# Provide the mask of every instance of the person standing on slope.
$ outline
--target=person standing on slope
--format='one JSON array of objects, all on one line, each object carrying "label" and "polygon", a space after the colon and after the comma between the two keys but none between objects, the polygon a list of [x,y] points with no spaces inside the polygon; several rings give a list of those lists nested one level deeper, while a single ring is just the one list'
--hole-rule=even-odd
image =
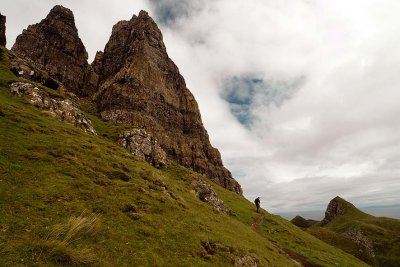
[{"label": "person standing on slope", "polygon": [[260,205],[260,197],[257,197],[254,202],[256,206],[257,210],[257,213],[259,213]]}]

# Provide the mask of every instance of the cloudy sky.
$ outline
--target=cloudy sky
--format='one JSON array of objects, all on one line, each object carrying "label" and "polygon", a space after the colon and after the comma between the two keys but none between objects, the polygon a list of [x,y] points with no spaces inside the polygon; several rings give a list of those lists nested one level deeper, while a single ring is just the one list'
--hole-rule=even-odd
[{"label": "cloudy sky", "polygon": [[338,195],[360,207],[400,205],[400,16],[400,0],[251,0],[145,0],[133,1],[45,0],[31,1],[13,0],[1,5],[0,12],[7,16],[7,47],[11,47],[16,37],[27,25],[39,22],[55,4],[61,4],[73,10],[80,36],[87,48],[91,62],[97,50],[102,50],[110,35],[113,24],[120,20],[129,19],[141,9],[147,10],[161,28],[169,55],[176,63],[199,104],[205,126],[209,133],[212,144],[221,151],[224,163],[243,187],[245,196],[251,200],[260,195],[263,207],[274,213],[325,209],[329,200]]}]

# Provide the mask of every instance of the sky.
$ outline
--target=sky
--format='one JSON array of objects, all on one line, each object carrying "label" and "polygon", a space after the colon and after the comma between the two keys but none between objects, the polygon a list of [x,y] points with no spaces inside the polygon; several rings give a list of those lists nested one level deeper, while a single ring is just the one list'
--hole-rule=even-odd
[{"label": "sky", "polygon": [[[339,196],[362,208],[400,206],[400,33],[400,1],[394,0],[217,0],[139,0],[135,1],[43,0],[34,1],[20,0],[3,0],[0,12],[7,16],[7,48],[11,47],[17,35],[30,24],[40,22],[55,4],[60,4],[73,10],[79,34],[89,53],[89,63],[93,60],[96,51],[103,50],[114,24],[121,20],[127,20],[142,9],[147,10],[158,24],[163,34],[168,53],[180,70],[199,105],[204,125],[210,136],[211,143],[220,150],[224,164],[243,187],[245,197],[251,200],[260,195],[262,206],[272,213],[288,213],[324,210],[332,197]],[[400,216],[389,212],[384,216]]]}]

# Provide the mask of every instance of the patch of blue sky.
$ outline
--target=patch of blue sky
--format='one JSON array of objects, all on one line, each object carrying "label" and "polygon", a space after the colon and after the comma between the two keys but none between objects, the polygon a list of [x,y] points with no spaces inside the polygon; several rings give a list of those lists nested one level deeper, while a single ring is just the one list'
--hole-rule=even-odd
[{"label": "patch of blue sky", "polygon": [[285,81],[280,81],[266,80],[261,78],[257,75],[248,75],[235,76],[227,80],[224,85],[224,90],[222,94],[223,99],[228,102],[231,112],[243,126],[250,129],[256,118],[253,114],[253,109],[262,106],[269,106],[273,103],[276,107],[280,107],[284,102],[292,97],[299,89],[303,84],[306,78],[302,77],[296,79]]}]

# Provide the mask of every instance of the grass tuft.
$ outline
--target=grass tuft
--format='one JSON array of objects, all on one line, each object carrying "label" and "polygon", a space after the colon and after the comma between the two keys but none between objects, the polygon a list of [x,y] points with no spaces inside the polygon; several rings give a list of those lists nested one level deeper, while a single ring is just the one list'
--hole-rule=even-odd
[{"label": "grass tuft", "polygon": [[92,214],[87,216],[83,215],[70,217],[65,223],[56,224],[52,227],[50,232],[45,239],[39,241],[38,247],[40,251],[39,258],[42,254],[45,259],[49,260],[57,264],[84,265],[92,263],[95,261],[96,257],[93,251],[90,247],[81,244],[84,238],[88,236],[92,236],[96,233],[99,226],[99,222],[98,215]]}]

